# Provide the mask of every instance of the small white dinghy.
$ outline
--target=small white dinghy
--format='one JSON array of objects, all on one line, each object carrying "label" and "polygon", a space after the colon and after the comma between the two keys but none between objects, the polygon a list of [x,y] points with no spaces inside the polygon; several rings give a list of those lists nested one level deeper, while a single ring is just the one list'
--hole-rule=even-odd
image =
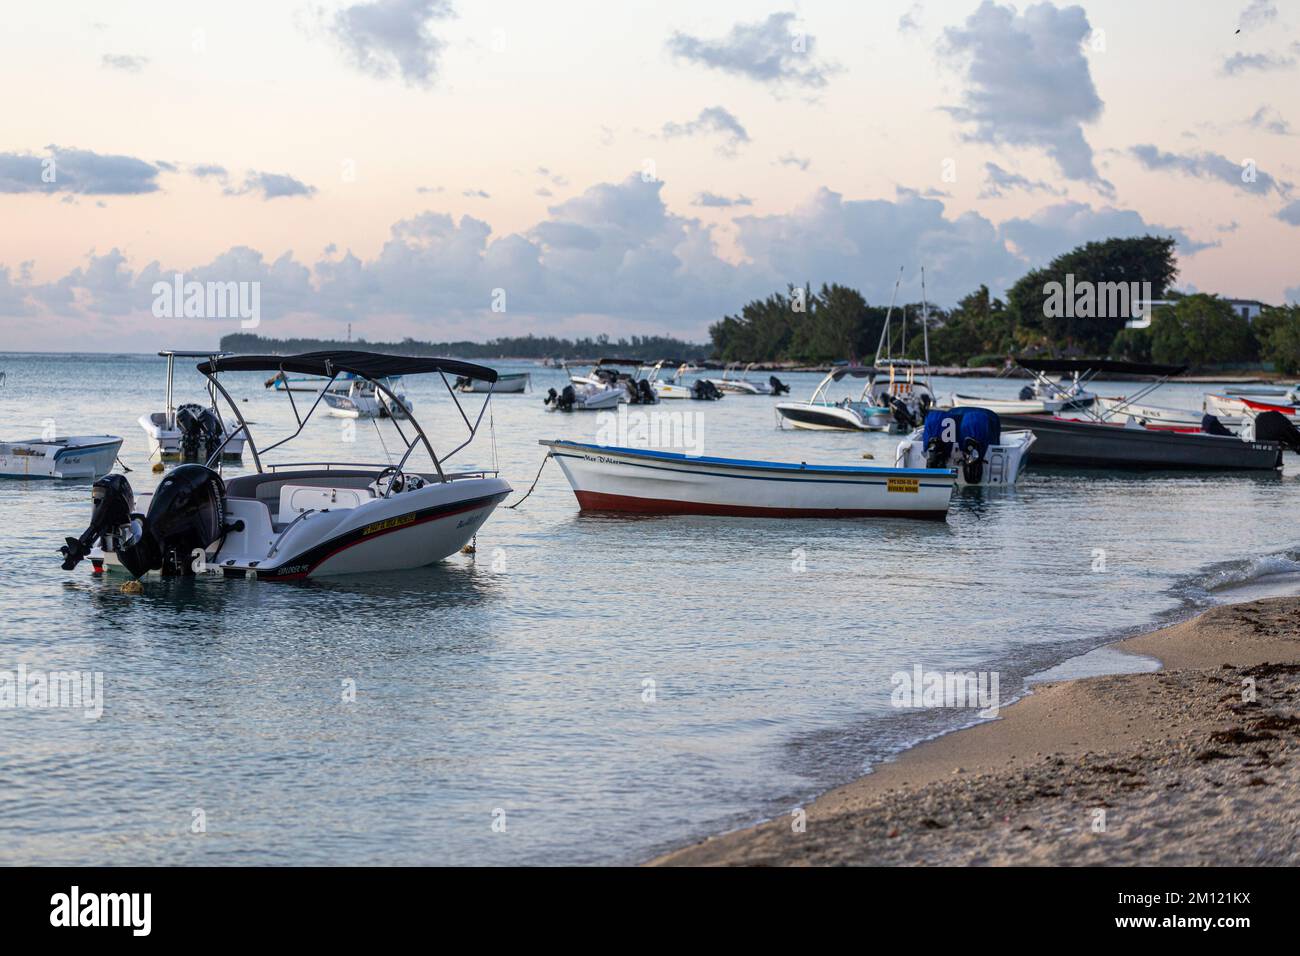
[{"label": "small white dinghy", "polygon": [[0,476],[27,479],[94,479],[111,471],[123,441],[122,437],[103,435],[56,438],[14,442],[0,442]]},{"label": "small white dinghy", "polygon": [[942,520],[947,516],[956,474],[950,469],[869,467],[848,465],[816,465],[684,455],[678,453],[555,440],[541,440],[565,473],[582,510],[653,515],[705,515],[777,518],[816,518],[888,517]]},{"label": "small white dinghy", "polygon": [[525,372],[501,374],[495,383],[489,383],[462,376],[457,379],[455,383],[456,390],[465,393],[475,393],[512,394],[523,393],[530,386],[532,374]]},{"label": "small white dinghy", "polygon": [[1033,430],[1003,431],[997,414],[983,407],[960,407],[949,410],[929,412],[923,426],[898,444],[896,467],[956,469],[958,485],[986,487],[1013,485],[1018,481],[1028,462],[1035,437]]}]

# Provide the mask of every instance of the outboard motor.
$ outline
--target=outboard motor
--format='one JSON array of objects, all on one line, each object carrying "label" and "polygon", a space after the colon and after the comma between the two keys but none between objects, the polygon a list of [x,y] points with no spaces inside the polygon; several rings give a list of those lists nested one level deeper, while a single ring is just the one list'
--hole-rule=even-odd
[{"label": "outboard motor", "polygon": [[902,431],[909,431],[916,427],[916,420],[902,400],[895,398],[891,400],[890,405],[894,419]]},{"label": "outboard motor", "polygon": [[576,401],[576,392],[571,384],[565,386],[560,394],[553,388],[548,389],[548,393],[543,403],[557,410],[566,412],[571,411]]},{"label": "outboard motor", "polygon": [[1033,388],[1029,386],[1023,386],[1019,393],[1019,399],[1022,401],[1032,401],[1035,396]]},{"label": "outboard motor", "polygon": [[1300,432],[1283,414],[1273,411],[1266,411],[1258,414],[1254,420],[1254,440],[1278,442],[1284,449],[1300,453]]},{"label": "outboard motor", "polygon": [[1206,413],[1203,417],[1201,425],[1201,431],[1206,434],[1222,436],[1232,436],[1233,433],[1214,415]]},{"label": "outboard motor", "polygon": [[212,410],[195,404],[185,404],[178,408],[176,414],[176,422],[181,431],[181,461],[189,463],[199,462],[206,463],[221,445],[222,429],[220,421]]},{"label": "outboard motor", "polygon": [[1001,435],[1001,422],[997,414],[987,409],[973,407],[960,409],[960,418],[958,428],[958,439],[961,444],[963,459],[963,478],[969,484],[979,484],[982,478],[989,447],[1000,443]]},{"label": "outboard motor", "polygon": [[141,526],[135,511],[135,501],[133,491],[125,476],[118,474],[109,474],[95,481],[92,487],[92,517],[90,525],[79,538],[68,537],[65,544],[60,550],[64,556],[63,569],[71,571],[87,556],[97,539],[110,538],[132,542],[139,537]]},{"label": "outboard motor", "polygon": [[967,438],[962,447],[963,455],[962,470],[964,480],[969,484],[979,484],[982,478],[984,464],[981,445],[975,438]]},{"label": "outboard motor", "polygon": [[790,386],[783,383],[774,375],[769,377],[769,384],[772,389],[772,394],[778,396],[790,392]]},{"label": "outboard motor", "polygon": [[634,388],[635,393],[634,402],[645,404],[656,404],[659,400],[657,393],[655,393],[650,383],[644,379],[640,379],[636,381]]},{"label": "outboard motor", "polygon": [[216,472],[198,464],[183,464],[174,469],[159,485],[153,496],[148,513],[141,519],[134,511],[133,494],[124,476],[111,475],[96,482],[92,489],[94,504],[91,525],[79,539],[66,539],[64,570],[72,570],[87,553],[96,539],[112,538],[111,545],[122,565],[137,579],[153,569],[165,575],[192,575],[194,551],[204,550],[224,534],[243,529],[242,521],[228,526],[225,521],[224,483]]},{"label": "outboard motor", "polygon": [[698,400],[717,400],[722,397],[722,393],[713,382],[707,379],[701,379],[696,381],[692,387],[692,398]]},{"label": "outboard motor", "polygon": [[926,454],[926,468],[948,468],[959,427],[960,417],[950,412],[935,411],[927,413],[921,438]]},{"label": "outboard motor", "polygon": [[927,415],[933,403],[931,395],[927,392],[922,392],[919,396],[918,402],[920,414],[923,416]]}]

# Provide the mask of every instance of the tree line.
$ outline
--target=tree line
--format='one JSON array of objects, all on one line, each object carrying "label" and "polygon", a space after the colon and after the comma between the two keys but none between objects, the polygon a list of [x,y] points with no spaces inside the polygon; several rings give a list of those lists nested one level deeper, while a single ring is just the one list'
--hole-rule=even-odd
[{"label": "tree line", "polygon": [[[1177,274],[1173,237],[1138,237],[1086,243],[1027,273],[1006,291],[1006,300],[993,296],[984,284],[964,297],[951,309],[928,307],[929,358],[935,365],[968,366],[1000,365],[1014,355],[1102,357],[1198,367],[1269,362],[1286,375],[1300,372],[1300,306],[1269,307],[1252,323],[1216,295],[1180,293],[1170,289]],[[869,304],[858,290],[834,283],[817,289],[793,287],[745,305],[737,314],[725,316],[709,328],[714,358],[731,361],[822,363],[839,360],[873,360],[888,307]],[[922,303],[897,305],[891,318],[892,355],[923,359]],[[1149,328],[1127,328],[1142,299],[1167,301],[1153,309]],[[1062,292],[1083,291],[1062,308]]]},{"label": "tree line", "polygon": [[360,349],[416,356],[454,356],[466,359],[528,358],[541,359],[618,357],[650,361],[666,360],[697,361],[707,359],[712,349],[708,345],[692,343],[668,336],[633,336],[615,339],[607,335],[574,339],[543,336],[504,337],[482,342],[422,342],[409,337],[395,343],[369,342],[360,337],[353,341],[312,338],[268,338],[248,333],[232,333],[222,337],[220,347],[225,351],[247,354],[263,353],[288,354],[311,351]]}]

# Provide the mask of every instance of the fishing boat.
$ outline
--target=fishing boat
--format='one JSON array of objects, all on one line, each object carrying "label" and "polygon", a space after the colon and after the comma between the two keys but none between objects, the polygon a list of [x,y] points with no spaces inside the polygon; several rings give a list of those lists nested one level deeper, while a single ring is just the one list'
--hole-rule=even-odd
[{"label": "fishing boat", "polygon": [[1266,401],[1259,397],[1236,396],[1218,393],[1207,393],[1204,400],[1204,409],[1206,413],[1214,415],[1222,420],[1243,419],[1255,416],[1263,412],[1275,412],[1293,420],[1300,417],[1300,406],[1292,403],[1284,397],[1283,401]]},{"label": "fishing boat", "polygon": [[981,407],[958,407],[928,412],[923,426],[898,444],[895,466],[918,468],[950,468],[956,470],[958,485],[987,487],[1011,485],[1017,482],[1025,469],[1036,439],[1033,430],[1004,431],[997,413]]},{"label": "fishing boat", "polygon": [[627,401],[627,389],[621,384],[586,384],[572,381],[558,391],[552,387],[543,401],[547,410],[564,412],[583,411],[602,411],[616,409],[622,403]]},{"label": "fishing boat", "polygon": [[[684,383],[684,377],[690,370],[688,363],[670,362],[665,360],[656,363],[645,371],[645,377],[660,400],[682,399],[701,400],[719,400],[725,395],[709,379],[699,379],[691,384]],[[676,370],[670,378],[664,379],[659,376],[666,366],[675,366]]]},{"label": "fishing boat", "polygon": [[[888,428],[893,420],[892,410],[886,403],[889,387],[885,380],[877,381],[880,370],[874,367],[844,365],[833,368],[821,381],[807,401],[777,403],[778,424],[788,424],[797,429],[820,430],[878,431]],[[862,380],[864,384],[856,399],[850,395],[837,400],[830,398],[830,388],[847,379]]]},{"label": "fishing boat", "polygon": [[[278,372],[319,376],[333,382],[341,373],[351,373],[383,393],[387,376],[428,373],[471,376],[492,382],[495,370],[456,360],[343,350],[287,356],[249,355],[210,358],[197,367],[230,407],[257,471],[225,481],[213,468],[220,459],[219,449],[203,464],[180,464],[150,493],[134,493],[125,475],[109,474],[93,484],[91,524],[80,537],[65,539],[63,569],[72,570],[86,557],[99,569],[123,569],[135,579],[151,572],[180,577],[211,570],[228,576],[287,581],[331,575],[397,571],[430,565],[459,551],[512,489],[494,470],[450,471],[447,461],[474,439],[491,397],[487,395],[475,418],[468,415],[448,382],[449,392],[470,437],[440,458],[417,420],[409,418],[410,437],[397,420],[391,423],[405,450],[397,462],[264,464],[263,457],[301,434],[329,391],[324,386],[304,413],[290,395],[297,430],[259,450],[235,401],[217,379],[218,372]],[[427,452],[434,471],[414,471],[409,462],[418,447]]]},{"label": "fishing boat", "polygon": [[[1138,423],[1196,430],[1201,427],[1206,411],[1193,409],[1150,404],[1125,397],[1110,397],[1098,396],[1095,401],[1096,412],[1103,420],[1123,422],[1130,418],[1135,419]],[[1226,427],[1234,429],[1241,427],[1243,419],[1242,415],[1218,415],[1220,422]]]},{"label": "fishing boat", "polygon": [[509,373],[500,375],[496,383],[485,383],[462,376],[457,379],[455,385],[457,390],[464,393],[485,392],[490,391],[495,394],[515,394],[525,392],[531,383],[531,373]]},{"label": "fishing boat", "polygon": [[[1132,417],[1121,421],[1104,419],[1096,409],[1087,409],[1088,420],[1055,416],[1001,415],[1003,426],[1032,429],[1036,437],[1031,463],[1100,469],[1228,471],[1277,470],[1282,464],[1282,443],[1277,440],[1256,440],[1248,435],[1234,436],[1216,420],[1210,419],[1211,430],[1144,424]],[[1022,360],[1018,363],[1034,372],[1078,372],[1082,380],[1090,380],[1105,372],[1150,378],[1154,380],[1133,397],[1139,401],[1173,377],[1187,371],[1185,367],[1142,364],[1096,359],[1068,360]]]},{"label": "fishing boat", "polygon": [[52,437],[13,442],[0,442],[0,477],[28,479],[94,479],[111,471],[123,441],[121,437],[105,435],[92,436]]},{"label": "fishing boat", "polygon": [[582,511],[667,515],[705,515],[782,518],[803,517],[889,517],[943,520],[948,511],[956,474],[950,469],[869,467],[845,465],[816,465],[684,455],[678,453],[558,440],[542,440],[568,479]]},{"label": "fishing boat", "polygon": [[1097,395],[1086,388],[1078,373],[1063,376],[1059,381],[1054,381],[1046,374],[1033,371],[1034,382],[1023,386],[1015,399],[978,396],[953,392],[948,403],[950,407],[969,406],[984,408],[999,414],[1053,414],[1063,411],[1090,407],[1096,401]]},{"label": "fishing boat", "polygon": [[175,359],[205,359],[230,354],[218,351],[161,350],[158,355],[166,359],[165,407],[163,411],[146,413],[137,420],[148,440],[150,458],[166,462],[206,460],[213,448],[222,447],[224,459],[234,461],[242,460],[244,442],[241,436],[231,436],[218,409],[214,391],[208,389],[208,404],[186,403],[176,407],[174,396]]},{"label": "fishing boat", "polygon": [[[656,404],[659,398],[646,376],[646,368],[640,360],[617,358],[600,358],[587,376],[570,374],[571,384],[578,388],[583,387],[594,390],[592,394],[599,395],[600,390],[611,387],[620,387],[623,391],[622,401],[634,404]],[[621,371],[620,368],[631,368],[631,372]]]}]

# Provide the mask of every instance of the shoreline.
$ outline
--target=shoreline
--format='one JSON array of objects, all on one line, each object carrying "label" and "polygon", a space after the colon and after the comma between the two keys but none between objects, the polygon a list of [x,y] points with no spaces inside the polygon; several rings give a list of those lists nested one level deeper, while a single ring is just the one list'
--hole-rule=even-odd
[{"label": "shoreline", "polygon": [[1104,646],[1161,661],[1158,671],[1089,677],[1037,684],[994,719],[925,741],[807,804],[804,832],[796,832],[793,814],[706,839],[656,857],[648,865],[1292,865],[1300,864],[1300,597],[1272,597],[1211,608],[1187,621]]}]

